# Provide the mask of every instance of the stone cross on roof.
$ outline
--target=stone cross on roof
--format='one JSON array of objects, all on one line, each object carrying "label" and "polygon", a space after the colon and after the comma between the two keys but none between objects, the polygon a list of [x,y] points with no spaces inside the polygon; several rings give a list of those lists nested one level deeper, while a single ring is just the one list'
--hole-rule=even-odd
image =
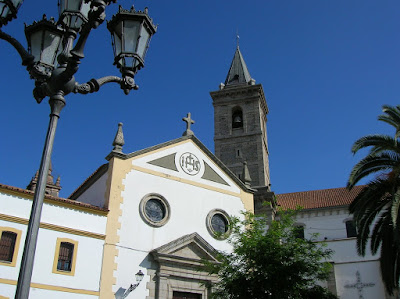
[{"label": "stone cross on roof", "polygon": [[191,114],[190,112],[186,115],[188,116],[181,119],[186,122],[186,131],[181,135],[184,136],[194,135],[193,131],[191,129],[191,124],[193,124],[196,122],[191,118]]}]

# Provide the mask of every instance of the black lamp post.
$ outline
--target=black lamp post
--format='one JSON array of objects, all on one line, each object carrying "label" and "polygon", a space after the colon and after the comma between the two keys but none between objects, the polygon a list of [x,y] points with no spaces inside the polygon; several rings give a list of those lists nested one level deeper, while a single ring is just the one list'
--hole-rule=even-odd
[{"label": "black lamp post", "polygon": [[25,32],[28,44],[28,51],[15,39],[1,30],[3,26],[16,17],[23,0],[0,0],[0,38],[10,43],[18,52],[22,59],[22,64],[26,66],[31,78],[35,80],[35,87],[32,93],[39,104],[45,97],[49,97],[49,103],[51,108],[50,119],[40,166],[38,181],[33,200],[15,298],[22,299],[28,298],[30,287],[35,252],[46,183],[56,129],[60,113],[66,102],[64,97],[70,93],[77,93],[84,94],[97,92],[105,83],[116,82],[127,95],[132,89],[139,89],[134,80],[135,73],[144,66],[144,58],[152,35],[156,32],[156,28],[147,14],[147,8],[143,11],[137,11],[133,8],[128,11],[121,8],[108,24],[111,34],[115,57],[114,63],[119,69],[122,76],[108,76],[98,79],[93,79],[83,84],[76,83],[74,75],[78,70],[80,61],[84,56],[84,49],[86,41],[92,29],[96,29],[105,19],[105,8],[116,0],[59,0],[59,20],[48,19],[44,16],[42,20],[25,27]]}]

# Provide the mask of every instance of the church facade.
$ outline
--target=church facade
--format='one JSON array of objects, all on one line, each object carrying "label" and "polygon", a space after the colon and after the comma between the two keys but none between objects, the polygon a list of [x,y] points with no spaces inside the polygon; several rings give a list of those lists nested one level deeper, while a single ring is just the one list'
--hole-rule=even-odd
[{"label": "church facade", "polygon": [[[325,241],[334,252],[331,262],[333,266],[331,278],[326,282],[321,282],[341,298],[387,298],[379,273],[378,256],[359,257],[356,253],[354,227],[346,209],[361,187],[349,191],[343,188],[274,195],[270,188],[269,157],[266,126],[268,109],[262,85],[256,83],[251,77],[239,48],[237,48],[225,82],[218,90],[210,93],[213,101],[215,125],[215,155],[195,137],[191,128],[193,121],[190,114],[184,118],[187,128],[182,137],[129,154],[123,153],[124,137],[120,123],[113,143],[114,149],[106,158],[107,162],[101,166],[66,199],[58,197],[60,182],[49,175],[47,193],[44,204],[30,294],[30,298],[144,298],[149,299],[208,298],[212,284],[218,278],[198,270],[202,259],[217,261],[216,252],[232,250],[228,242],[230,216],[242,217],[241,211],[268,213],[271,218],[279,217],[279,208],[292,209],[300,205],[304,209],[297,215],[297,225],[303,229],[304,236],[319,232],[318,241]],[[14,297],[35,182],[35,176],[26,190],[0,184],[0,299]],[[143,278],[137,286],[135,276],[139,272]]]}]

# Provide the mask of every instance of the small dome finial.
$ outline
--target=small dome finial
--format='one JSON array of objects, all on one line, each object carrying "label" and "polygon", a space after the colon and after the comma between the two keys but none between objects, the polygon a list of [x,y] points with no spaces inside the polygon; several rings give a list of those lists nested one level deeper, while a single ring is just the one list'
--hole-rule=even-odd
[{"label": "small dome finial", "polygon": [[121,121],[118,125],[118,129],[116,134],[112,145],[114,146],[113,151],[113,152],[117,152],[122,153],[122,148],[125,142],[124,143],[124,138],[122,128],[123,124]]}]

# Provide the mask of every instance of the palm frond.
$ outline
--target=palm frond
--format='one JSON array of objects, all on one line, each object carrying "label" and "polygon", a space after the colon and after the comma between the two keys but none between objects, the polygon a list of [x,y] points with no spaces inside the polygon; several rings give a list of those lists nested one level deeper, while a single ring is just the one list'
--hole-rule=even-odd
[{"label": "palm frond", "polygon": [[377,134],[373,135],[369,135],[362,137],[356,141],[354,143],[350,151],[354,154],[357,152],[361,149],[372,146],[373,148],[370,150],[376,153],[380,151],[389,150],[395,151],[400,153],[400,146],[399,148],[396,144],[396,140],[392,137],[387,135],[380,135]]},{"label": "palm frond", "polygon": [[386,230],[392,230],[390,219],[390,214],[389,210],[386,210],[380,215],[379,219],[376,223],[372,232],[371,237],[371,242],[370,246],[372,254],[374,255],[378,252],[379,247],[383,241],[383,237]]},{"label": "palm frond", "polygon": [[362,179],[372,174],[377,175],[356,197],[349,207],[349,211],[353,216],[357,229],[357,250],[360,255],[365,255],[368,242],[372,253],[376,254],[380,248],[380,263],[382,279],[388,292],[391,296],[394,290],[399,287],[400,269],[400,147],[400,105],[394,106],[384,105],[382,108],[383,114],[379,115],[378,119],[394,127],[396,131],[394,137],[383,135],[368,135],[357,140],[352,147],[353,155],[362,149],[369,149],[369,153],[354,166],[350,174],[347,185],[349,189]]},{"label": "palm frond", "polygon": [[353,168],[351,172],[348,180],[347,187],[350,189],[363,178],[371,174],[383,171],[389,170],[398,166],[399,166],[400,162],[399,160],[400,158],[398,155],[394,155],[386,153],[383,153],[378,156],[374,155],[368,155],[364,158],[359,161]]},{"label": "palm frond", "polygon": [[369,183],[365,188],[364,187],[349,206],[349,211],[353,216],[357,229],[357,250],[360,255],[365,255],[366,249],[370,234],[370,226],[374,223],[376,218],[385,206],[390,202],[390,197],[387,196],[391,189],[391,183],[382,179],[377,179]]},{"label": "palm frond", "polygon": [[399,215],[400,199],[400,191],[397,187],[397,191],[394,193],[391,205],[391,221],[393,224],[393,229],[396,230],[397,228],[397,223]]},{"label": "palm frond", "polygon": [[394,106],[384,105],[383,104],[382,109],[383,113],[386,113],[379,116],[378,115],[378,120],[384,121],[398,129],[400,128],[400,106],[392,107]]},{"label": "palm frond", "polygon": [[382,232],[382,240],[380,256],[380,260],[381,272],[382,278],[385,284],[386,289],[391,296],[394,290],[399,287],[399,283],[398,274],[400,273],[399,252],[398,246],[392,242],[393,238],[393,230],[389,229]]}]

